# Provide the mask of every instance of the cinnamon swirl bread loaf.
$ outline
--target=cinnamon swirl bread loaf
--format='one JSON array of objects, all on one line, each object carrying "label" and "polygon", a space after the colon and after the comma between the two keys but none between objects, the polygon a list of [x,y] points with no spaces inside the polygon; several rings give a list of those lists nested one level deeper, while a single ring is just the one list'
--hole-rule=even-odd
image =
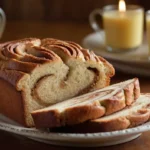
[{"label": "cinnamon swirl bread loaf", "polygon": [[0,113],[2,113],[8,117],[24,125],[29,127],[35,125],[31,116],[31,112],[35,110],[40,109],[80,94],[104,87],[109,85],[110,79],[114,74],[114,68],[104,59],[100,57],[95,55],[94,53],[84,49],[76,43],[63,41],[54,39],[44,39],[42,40],[34,38],[31,38],[14,41],[12,41],[0,44]]}]

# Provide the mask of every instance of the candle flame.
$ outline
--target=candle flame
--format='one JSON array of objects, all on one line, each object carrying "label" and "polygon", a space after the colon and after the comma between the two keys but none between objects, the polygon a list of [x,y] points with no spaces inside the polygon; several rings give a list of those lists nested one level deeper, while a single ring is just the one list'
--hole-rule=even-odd
[{"label": "candle flame", "polygon": [[124,12],[126,11],[126,5],[124,0],[119,0],[119,11]]}]

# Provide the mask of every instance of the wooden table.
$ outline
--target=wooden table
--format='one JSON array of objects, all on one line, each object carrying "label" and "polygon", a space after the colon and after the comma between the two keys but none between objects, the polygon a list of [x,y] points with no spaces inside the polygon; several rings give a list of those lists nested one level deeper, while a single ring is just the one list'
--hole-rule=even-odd
[{"label": "wooden table", "polygon": [[[63,22],[29,22],[31,21],[26,22],[22,22],[14,21],[16,22],[11,22],[7,23],[6,29],[4,33],[3,37],[1,41],[6,41],[11,40],[28,37],[40,37],[38,38],[51,37],[56,38],[64,40],[71,40],[77,42],[81,44],[82,38],[91,32],[92,32],[91,28],[89,27],[88,23]],[[24,137],[17,136],[12,134],[1,131],[0,132],[0,150],[3,146],[6,149],[20,149],[24,150],[28,149],[45,150],[45,149],[50,150],[61,150],[68,149],[70,148],[49,145],[33,141]],[[141,136],[137,139],[127,143],[109,147],[99,148],[91,148],[93,149],[110,150],[108,149],[115,150],[149,150],[150,148],[150,132],[146,132]],[[150,78],[142,77],[141,77],[137,75],[132,75],[126,74],[116,71],[116,76],[112,79],[112,83],[114,83],[122,81],[130,78],[137,77],[140,79],[142,92],[150,92]],[[92,149],[90,148],[78,148],[78,150],[82,149]],[[75,149],[77,148],[73,148],[71,149]]]}]

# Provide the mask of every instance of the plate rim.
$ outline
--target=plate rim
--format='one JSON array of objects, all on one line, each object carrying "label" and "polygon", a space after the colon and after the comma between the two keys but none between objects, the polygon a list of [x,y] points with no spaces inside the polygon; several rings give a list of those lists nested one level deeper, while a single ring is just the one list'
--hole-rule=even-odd
[{"label": "plate rim", "polygon": [[[56,133],[48,132],[41,130],[40,130],[33,128],[28,128],[20,126],[14,125],[0,121],[0,130],[2,130],[13,133],[21,135],[34,137],[39,138],[52,140],[53,139],[61,140],[64,139],[64,140],[66,139],[68,140],[70,138],[76,139],[89,140],[94,138],[95,139],[116,137],[120,136],[124,136],[141,133],[145,132],[150,130],[150,121],[142,125],[132,128],[125,129],[123,130],[108,132],[90,133]],[[46,135],[46,139],[45,137]]]},{"label": "plate rim", "polygon": [[[122,53],[114,53],[103,50],[105,49],[101,50],[101,53],[97,48],[97,50],[92,48],[92,52],[93,51],[99,55],[101,55],[107,59],[112,60],[112,61],[115,60],[122,62],[138,63],[142,64],[140,63],[149,64],[150,62],[148,59],[141,60],[139,61],[140,60],[128,59],[127,60],[125,59],[129,57],[124,57],[120,58],[120,57],[114,59],[114,57],[107,56],[107,55],[103,53],[104,51],[110,54],[112,53],[113,55],[116,54],[114,55],[120,54]],[[85,36],[84,37],[82,40],[82,42],[81,42],[83,46],[84,47],[88,49],[89,49],[89,48],[86,43],[87,43],[88,39],[92,38],[93,36],[100,35],[102,31],[103,34],[104,31],[103,30],[99,32],[92,32],[88,34]],[[145,45],[144,42],[143,45]],[[127,53],[129,52],[124,52]],[[100,42],[101,44],[101,41]]]}]

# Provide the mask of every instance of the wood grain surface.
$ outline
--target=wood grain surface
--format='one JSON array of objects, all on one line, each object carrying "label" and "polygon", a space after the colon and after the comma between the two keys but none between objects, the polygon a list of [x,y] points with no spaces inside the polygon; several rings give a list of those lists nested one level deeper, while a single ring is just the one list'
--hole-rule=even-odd
[{"label": "wood grain surface", "polygon": [[33,149],[40,150],[149,150],[150,148],[150,132],[143,133],[141,136],[136,139],[129,142],[117,145],[104,147],[88,148],[78,148],[72,147],[58,146],[50,145],[34,141],[27,138],[12,134],[1,131],[0,132],[0,147],[6,150],[8,149],[25,150],[35,150]]},{"label": "wood grain surface", "polygon": [[[40,37],[38,38],[51,37],[56,38],[64,40],[71,40],[81,44],[83,37],[92,32],[92,30],[89,26],[87,21],[87,23],[64,22],[37,22],[25,21],[27,22],[21,21],[12,21],[14,22],[9,22],[8,21],[7,26],[2,39],[1,38],[1,42],[11,40],[28,37]],[[64,150],[71,149],[66,147],[56,146],[49,145],[33,141],[24,137],[18,136],[2,131],[0,131],[0,150],[3,146],[4,149],[18,149],[25,150],[29,149],[44,150]],[[134,150],[149,150],[150,148],[150,132],[147,132],[143,134],[138,138],[130,142],[114,146],[101,148],[92,148],[98,150],[98,149],[103,150]],[[143,77],[136,75],[125,74],[118,71],[116,71],[116,76],[112,79],[112,83],[120,82],[121,81],[135,77],[139,77],[141,85],[142,92],[150,92],[150,76],[149,78]],[[82,149],[91,150],[91,148],[71,148],[72,149],[78,149],[78,150]]]}]

